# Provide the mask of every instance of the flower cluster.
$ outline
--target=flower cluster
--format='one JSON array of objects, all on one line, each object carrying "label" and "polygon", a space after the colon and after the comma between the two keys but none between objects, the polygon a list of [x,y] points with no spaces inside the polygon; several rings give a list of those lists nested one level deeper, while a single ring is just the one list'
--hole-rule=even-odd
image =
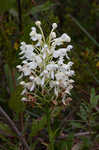
[{"label": "flower cluster", "polygon": [[[17,68],[21,74],[19,78],[20,79],[22,79],[24,77],[29,80],[25,80],[20,82],[20,83],[24,88],[24,89],[21,94],[25,96],[21,100],[26,101],[29,99],[26,96],[27,94],[25,93],[33,92],[33,94],[38,86],[40,86],[43,90],[46,85],[49,88],[53,89],[53,92],[56,97],[63,91],[63,95],[62,100],[64,104],[64,99],[68,93],[69,95],[70,93],[70,91],[73,87],[73,82],[75,81],[70,78],[74,75],[74,71],[70,69],[73,64],[73,62],[71,62],[69,56],[68,57],[68,52],[72,49],[72,45],[69,45],[65,48],[59,48],[64,42],[68,42],[68,44],[71,40],[71,38],[65,33],[61,35],[61,36],[57,38],[56,36],[55,29],[57,28],[57,24],[55,23],[52,24],[52,29],[48,37],[46,39],[45,37],[41,26],[41,22],[39,21],[38,21],[35,23],[38,28],[40,31],[40,33],[37,33],[36,27],[32,27],[31,30],[32,30],[30,33],[30,38],[32,42],[32,44],[26,44],[25,42],[21,42],[21,44],[20,48],[21,52],[19,53],[20,57],[21,60],[22,58],[22,64],[17,66]],[[68,64],[64,63],[67,59],[68,60]]]}]

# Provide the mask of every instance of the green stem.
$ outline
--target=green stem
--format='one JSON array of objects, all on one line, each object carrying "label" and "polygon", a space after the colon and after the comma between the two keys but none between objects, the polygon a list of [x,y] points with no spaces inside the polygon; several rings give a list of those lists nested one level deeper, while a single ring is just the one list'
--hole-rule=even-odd
[{"label": "green stem", "polygon": [[51,126],[51,120],[50,111],[47,111],[46,115],[47,113],[47,127],[48,131],[49,143],[49,149],[47,150],[54,150],[54,143],[53,132]]}]

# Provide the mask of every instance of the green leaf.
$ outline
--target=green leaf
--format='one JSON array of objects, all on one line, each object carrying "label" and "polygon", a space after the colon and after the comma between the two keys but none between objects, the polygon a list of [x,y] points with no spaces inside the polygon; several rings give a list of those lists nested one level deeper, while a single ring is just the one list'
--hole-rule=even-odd
[{"label": "green leaf", "polygon": [[11,71],[8,64],[5,64],[4,66],[4,70],[6,77],[9,89],[10,89],[10,93],[13,93],[14,92],[13,79],[12,81]]},{"label": "green leaf", "polygon": [[22,95],[21,96],[22,88],[21,87],[17,87],[16,89],[11,96],[10,100],[9,101],[9,105],[12,110],[17,113],[23,112],[25,109],[25,104],[21,101]]},{"label": "green leaf", "polygon": [[93,101],[93,100],[95,96],[95,89],[93,88],[92,87],[91,92],[90,102],[92,105]]},{"label": "green leaf", "polygon": [[92,106],[95,107],[97,106],[99,98],[99,95],[98,95],[94,97],[91,102]]},{"label": "green leaf", "polygon": [[95,89],[93,87],[91,90],[91,95],[90,102],[92,106],[92,107],[96,107],[97,103],[98,105],[99,95],[96,95],[95,97]]},{"label": "green leaf", "polygon": [[39,131],[43,129],[47,122],[47,120],[46,116],[44,116],[39,120],[33,120],[32,125],[31,133],[30,136],[36,136]]}]

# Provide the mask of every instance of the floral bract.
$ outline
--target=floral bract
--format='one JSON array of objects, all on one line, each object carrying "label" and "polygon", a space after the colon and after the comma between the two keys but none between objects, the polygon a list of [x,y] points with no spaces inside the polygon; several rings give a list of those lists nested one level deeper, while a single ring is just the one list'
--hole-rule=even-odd
[{"label": "floral bract", "polygon": [[[22,90],[22,95],[24,95],[22,99],[24,101],[28,101],[27,93],[31,92],[35,93],[36,88],[40,87],[40,88],[44,89],[45,86],[53,90],[53,95],[54,93],[55,97],[58,97],[59,93],[63,92],[62,99],[62,100],[65,105],[64,101],[64,97],[65,99],[66,95],[70,94],[70,91],[73,87],[73,82],[75,81],[70,78],[74,75],[74,71],[70,69],[73,64],[73,62],[71,62],[69,56],[68,57],[68,52],[72,49],[72,45],[69,45],[65,48],[57,48],[60,47],[65,42],[70,42],[71,40],[71,38],[65,33],[61,35],[61,36],[57,38],[54,30],[57,28],[57,24],[55,23],[52,24],[52,29],[48,37],[46,39],[43,33],[43,31],[41,27],[41,23],[42,22],[38,21],[35,23],[38,28],[39,28],[40,32],[41,33],[37,33],[36,28],[34,27],[31,28],[32,31],[30,33],[30,40],[31,38],[33,44],[26,44],[25,42],[21,42],[21,47],[20,45],[21,52],[19,53],[20,55],[20,59],[22,59],[22,64],[17,66],[18,70],[21,72],[21,76],[18,78],[21,79],[24,77],[27,77],[25,78],[29,80],[28,81],[24,79],[25,80],[20,82],[20,83],[24,88],[23,92]],[[64,63],[67,61],[68,59],[68,63]]]}]

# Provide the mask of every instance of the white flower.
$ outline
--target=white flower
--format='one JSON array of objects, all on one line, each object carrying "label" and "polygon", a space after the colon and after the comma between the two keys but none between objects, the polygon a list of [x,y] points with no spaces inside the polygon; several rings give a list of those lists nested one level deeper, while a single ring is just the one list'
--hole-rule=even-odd
[{"label": "white flower", "polygon": [[[40,21],[36,21],[35,25],[39,28],[40,32],[41,33],[37,33],[36,28],[34,27],[31,28],[30,37],[31,41],[32,39],[33,44],[26,44],[25,42],[21,42],[21,44],[20,48],[21,52],[19,54],[22,61],[21,65],[18,65],[17,68],[21,74],[19,78],[20,79],[22,80],[20,83],[23,87],[23,90],[21,94],[26,97],[22,97],[22,101],[27,101],[28,99],[27,95],[32,92],[32,96],[33,95],[37,94],[35,92],[37,88],[42,89],[44,89],[46,87],[51,88],[55,96],[58,97],[60,92],[61,93],[64,91],[63,95],[64,94],[70,94],[71,90],[73,87],[74,80],[71,79],[74,74],[74,72],[71,68],[73,64],[73,62],[69,61],[68,53],[73,47],[72,45],[67,45],[67,47],[66,48],[58,47],[61,45],[65,42],[70,42],[71,40],[71,38],[65,33],[60,36],[61,37],[56,38],[56,33],[53,31],[57,28],[57,24],[55,23],[52,24],[52,29],[49,35],[46,40],[43,31],[41,27],[41,23]],[[68,61],[68,63],[64,63],[66,62],[65,59],[67,59]],[[24,82],[23,80],[21,79],[24,79]]]},{"label": "white flower", "polygon": [[41,80],[38,76],[37,78],[36,76],[35,81],[37,85],[41,85]]},{"label": "white flower", "polygon": [[58,64],[59,65],[63,65],[64,59],[63,57],[59,57]]},{"label": "white flower", "polygon": [[56,37],[56,33],[55,32],[51,32],[50,37],[51,35],[51,39],[57,38]]},{"label": "white flower", "polygon": [[40,42],[42,38],[42,35],[36,32],[36,28],[34,27],[31,28],[32,30],[29,35],[30,35],[32,41],[39,41]]},{"label": "white flower", "polygon": [[31,84],[31,87],[27,88],[31,91],[33,91],[35,87],[35,83],[34,82]]},{"label": "white flower", "polygon": [[44,76],[41,81],[41,86],[43,86],[45,81],[45,76]]},{"label": "white flower", "polygon": [[58,97],[58,88],[55,87],[54,90],[56,96]]},{"label": "white flower", "polygon": [[25,85],[25,83],[26,82],[22,81],[21,80],[20,85]]},{"label": "white flower", "polygon": [[55,81],[51,80],[50,83],[50,87],[52,88],[58,86],[59,86],[59,81]]},{"label": "white flower", "polygon": [[29,35],[30,35],[30,37],[34,36],[36,33],[36,29],[37,28],[33,27],[30,29],[32,30]]},{"label": "white flower", "polygon": [[42,62],[42,61],[41,57],[37,55],[36,57],[35,55],[35,60],[36,60],[38,67]]},{"label": "white flower", "polygon": [[[36,28],[34,27],[30,28],[32,29],[32,31],[36,32]],[[31,33],[30,32],[30,34],[31,34]]]},{"label": "white flower", "polygon": [[58,51],[54,51],[53,56],[54,58],[58,58],[59,56],[59,51],[57,50]]},{"label": "white flower", "polygon": [[50,54],[49,49],[47,43],[46,45],[45,43],[41,51],[42,53],[42,57],[44,60],[49,52]]},{"label": "white flower", "polygon": [[24,60],[23,59],[22,64],[27,64],[27,62],[28,61]]},{"label": "white flower", "polygon": [[62,33],[61,39],[65,42],[70,42],[71,40],[71,39],[65,32],[63,35]]},{"label": "white flower", "polygon": [[29,78],[30,80],[34,80],[35,79],[34,76],[31,75]]},{"label": "white flower", "polygon": [[63,44],[63,40],[60,38],[55,38],[53,41],[52,45],[55,46],[59,46]]},{"label": "white flower", "polygon": [[68,65],[71,67],[74,63],[70,61],[69,63],[68,61]]},{"label": "white flower", "polygon": [[49,77],[49,74],[47,70],[43,70],[45,71],[41,72],[40,77],[46,76],[44,77]]},{"label": "white flower", "polygon": [[56,70],[58,67],[58,65],[56,64],[53,63],[55,62],[52,62],[46,66],[46,69],[50,71],[51,70]]},{"label": "white flower", "polygon": [[27,101],[27,99],[28,98],[24,97],[20,100],[23,101]]},{"label": "white flower", "polygon": [[40,40],[41,42],[42,36],[41,34],[37,34],[37,38],[39,42]]},{"label": "white flower", "polygon": [[30,35],[31,36],[31,40],[34,41],[40,40],[39,41],[42,39],[42,35],[40,34],[35,33],[32,31]]},{"label": "white flower", "polygon": [[66,55],[66,49],[64,48],[62,48],[54,52],[53,57],[57,58],[58,57],[62,57]]},{"label": "white flower", "polygon": [[60,80],[64,80],[65,78],[65,74],[62,72],[57,72],[55,75],[55,76],[58,81]]},{"label": "white flower", "polygon": [[72,45],[68,45],[67,48],[69,50],[70,50],[74,47]]},{"label": "white flower", "polygon": [[16,68],[20,70],[22,69],[22,66],[21,65],[17,65]]}]

